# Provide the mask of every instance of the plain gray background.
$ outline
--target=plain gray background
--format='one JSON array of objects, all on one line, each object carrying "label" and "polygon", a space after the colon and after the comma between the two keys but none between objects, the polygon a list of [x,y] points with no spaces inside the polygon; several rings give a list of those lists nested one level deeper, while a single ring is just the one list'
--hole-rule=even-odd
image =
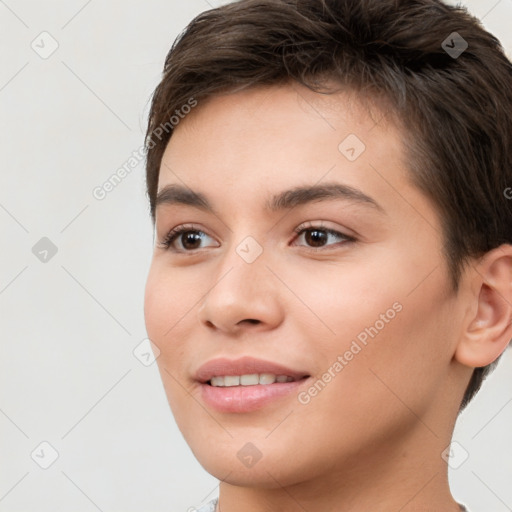
[{"label": "plain gray background", "polygon": [[[0,125],[1,129],[0,224],[2,238],[0,274],[1,345],[0,360],[0,512],[73,510],[77,512],[110,511],[191,511],[218,493],[217,480],[203,470],[184,441],[171,416],[156,367],[147,360],[142,343],[146,337],[143,314],[143,291],[152,251],[152,230],[145,193],[143,161],[132,160],[142,146],[150,96],[159,79],[164,58],[176,36],[197,13],[221,4],[213,0],[163,1],[113,0],[24,1],[0,0]],[[473,512],[503,512],[512,510],[512,350],[507,351],[500,365],[457,424],[450,480],[455,497],[470,506]],[[463,1],[503,43],[512,55],[512,0],[491,1]],[[131,171],[103,200],[96,199],[92,193],[123,165]]]}]

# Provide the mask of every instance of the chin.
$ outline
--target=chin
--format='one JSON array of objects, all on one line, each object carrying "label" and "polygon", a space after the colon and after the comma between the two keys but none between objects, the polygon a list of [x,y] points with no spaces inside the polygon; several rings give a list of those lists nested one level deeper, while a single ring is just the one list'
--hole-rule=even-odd
[{"label": "chin", "polygon": [[259,461],[256,466],[249,468],[242,468],[240,464],[234,467],[232,462],[211,461],[211,463],[205,463],[201,460],[199,460],[203,468],[210,474],[219,480],[227,483],[231,485],[250,488],[275,489],[298,482],[289,473],[291,468],[286,468],[287,474],[282,474],[275,465]]},{"label": "chin", "polygon": [[261,455],[259,459],[255,449],[249,445],[250,441],[239,441],[231,438],[223,447],[220,443],[215,443],[215,448],[212,448],[212,443],[208,442],[197,445],[189,444],[196,459],[207,472],[219,480],[236,486],[274,489],[299,483],[310,478],[312,474],[322,469],[315,467],[314,461],[301,460],[297,459],[297,450],[289,446],[281,446],[281,450],[277,447],[271,445],[261,449]]}]

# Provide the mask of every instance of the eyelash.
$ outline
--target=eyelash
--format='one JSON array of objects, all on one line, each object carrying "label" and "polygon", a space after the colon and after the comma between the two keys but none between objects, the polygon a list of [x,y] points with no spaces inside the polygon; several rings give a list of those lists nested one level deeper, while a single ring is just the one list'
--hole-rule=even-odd
[{"label": "eyelash", "polygon": [[[160,244],[161,248],[177,253],[193,253],[202,249],[183,250],[181,249],[175,249],[171,247],[174,241],[180,237],[184,233],[191,232],[204,234],[208,236],[204,231],[197,229],[190,225],[182,225],[173,229],[168,233]],[[337,231],[332,229],[327,228],[320,225],[306,225],[302,224],[293,231],[299,236],[308,231],[318,231],[344,239],[342,243],[344,246],[346,243],[355,242],[356,238]],[[313,248],[315,247],[308,247],[308,249],[314,252],[328,250],[323,247]],[[331,247],[332,245],[324,246],[326,247]]]}]

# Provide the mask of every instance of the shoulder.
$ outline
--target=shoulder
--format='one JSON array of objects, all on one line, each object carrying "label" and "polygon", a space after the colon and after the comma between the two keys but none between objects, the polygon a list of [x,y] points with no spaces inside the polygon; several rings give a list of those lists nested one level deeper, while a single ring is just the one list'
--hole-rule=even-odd
[{"label": "shoulder", "polygon": [[217,504],[218,498],[215,498],[207,503],[203,506],[201,508],[197,509],[197,512],[215,512],[215,509]]}]

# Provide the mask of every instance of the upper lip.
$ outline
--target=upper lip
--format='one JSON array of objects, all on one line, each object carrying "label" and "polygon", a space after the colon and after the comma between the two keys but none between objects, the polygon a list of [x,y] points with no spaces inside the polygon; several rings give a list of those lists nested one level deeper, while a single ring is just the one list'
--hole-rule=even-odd
[{"label": "upper lip", "polygon": [[307,372],[294,370],[280,364],[273,362],[247,356],[234,360],[223,358],[213,359],[207,362],[200,367],[195,374],[195,379],[202,383],[207,383],[213,376],[239,375],[268,373],[276,375],[283,375],[290,376],[297,380],[309,375]]}]

